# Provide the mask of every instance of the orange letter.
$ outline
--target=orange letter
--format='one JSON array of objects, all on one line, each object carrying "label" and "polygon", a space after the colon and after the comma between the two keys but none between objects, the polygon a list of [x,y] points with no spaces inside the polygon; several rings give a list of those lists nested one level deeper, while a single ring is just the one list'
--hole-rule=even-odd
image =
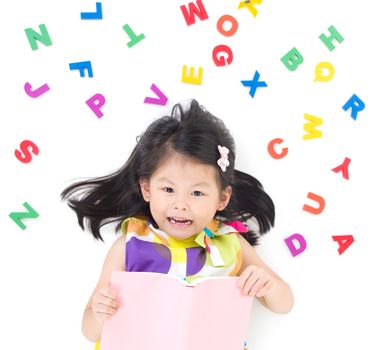
[{"label": "orange letter", "polygon": [[307,211],[315,215],[317,215],[321,213],[324,209],[325,205],[325,201],[322,197],[310,192],[309,192],[307,196],[308,198],[317,202],[319,206],[316,208],[310,206],[305,204],[303,207],[303,211]]},{"label": "orange letter", "polygon": [[283,143],[283,139],[279,138],[275,138],[277,139],[273,139],[268,145],[268,153],[275,159],[280,159],[284,157],[288,154],[288,148],[282,148],[282,149],[280,153],[275,152],[274,145],[277,144]]},{"label": "orange letter", "polygon": [[[230,37],[234,35],[236,32],[238,28],[238,24],[237,20],[233,17],[229,15],[222,15],[217,22],[217,28],[218,32],[224,36]],[[231,23],[231,27],[229,30],[225,30],[224,31],[223,26],[226,21],[228,21]]]}]

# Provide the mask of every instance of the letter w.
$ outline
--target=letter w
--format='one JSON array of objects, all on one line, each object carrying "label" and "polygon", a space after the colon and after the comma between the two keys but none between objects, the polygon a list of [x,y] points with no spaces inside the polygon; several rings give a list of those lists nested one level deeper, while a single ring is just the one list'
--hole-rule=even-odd
[{"label": "letter w", "polygon": [[304,117],[307,121],[308,120],[312,122],[304,124],[304,130],[310,134],[304,134],[303,137],[304,140],[309,139],[322,137],[322,131],[315,129],[315,127],[316,127],[323,124],[323,120],[320,118],[304,113]]}]

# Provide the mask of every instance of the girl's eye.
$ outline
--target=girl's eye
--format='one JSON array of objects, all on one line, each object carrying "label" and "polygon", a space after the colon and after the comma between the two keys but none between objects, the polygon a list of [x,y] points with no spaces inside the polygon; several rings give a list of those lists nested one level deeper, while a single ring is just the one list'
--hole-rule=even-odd
[{"label": "girl's eye", "polygon": [[193,191],[192,194],[194,196],[203,196],[204,194],[200,191]]},{"label": "girl's eye", "polygon": [[172,193],[173,191],[174,190],[170,187],[164,187],[163,190],[164,191],[168,193]]}]

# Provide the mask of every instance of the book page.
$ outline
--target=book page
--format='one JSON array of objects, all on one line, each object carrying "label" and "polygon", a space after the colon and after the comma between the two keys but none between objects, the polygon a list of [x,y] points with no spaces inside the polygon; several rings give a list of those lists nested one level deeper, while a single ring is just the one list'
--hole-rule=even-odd
[{"label": "book page", "polygon": [[249,316],[252,298],[241,295],[240,291],[236,284],[236,278],[229,277],[201,279],[195,287],[186,285],[186,281],[164,274],[152,273],[113,271],[111,285],[117,291],[118,299],[123,305],[112,318],[104,323],[101,344],[101,350],[147,350],[152,349],[177,350],[243,350],[243,345],[248,329]]},{"label": "book page", "polygon": [[192,308],[189,313],[190,321],[188,325],[188,333],[194,335],[188,337],[187,350],[195,349],[234,350],[243,350],[246,337],[248,332],[249,320],[253,298],[248,296],[243,296],[240,289],[237,286],[237,278],[231,277],[201,279],[195,288],[187,288],[191,290]]}]

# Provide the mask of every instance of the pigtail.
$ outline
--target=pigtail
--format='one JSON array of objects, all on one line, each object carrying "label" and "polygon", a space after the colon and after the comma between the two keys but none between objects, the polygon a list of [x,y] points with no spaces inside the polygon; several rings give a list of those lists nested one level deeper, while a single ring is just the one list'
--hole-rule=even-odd
[{"label": "pigtail", "polygon": [[114,222],[119,221],[115,231],[119,231],[121,225],[121,221],[129,217],[139,215],[149,215],[149,207],[143,199],[138,183],[138,179],[136,175],[137,157],[134,152],[125,165],[120,169],[109,175],[78,182],[71,185],[64,189],[61,195],[61,200],[67,200],[69,207],[76,213],[79,225],[83,230],[88,229],[96,239],[104,241],[100,233],[100,228],[105,225]]},{"label": "pigtail", "polygon": [[273,201],[270,197],[264,190],[261,183],[254,177],[238,170],[234,170],[234,179],[232,185],[232,197],[228,206],[225,210],[228,212],[221,213],[231,219],[242,220],[250,231],[241,235],[252,245],[258,245],[260,236],[269,231],[274,224],[275,216],[275,209]]}]

